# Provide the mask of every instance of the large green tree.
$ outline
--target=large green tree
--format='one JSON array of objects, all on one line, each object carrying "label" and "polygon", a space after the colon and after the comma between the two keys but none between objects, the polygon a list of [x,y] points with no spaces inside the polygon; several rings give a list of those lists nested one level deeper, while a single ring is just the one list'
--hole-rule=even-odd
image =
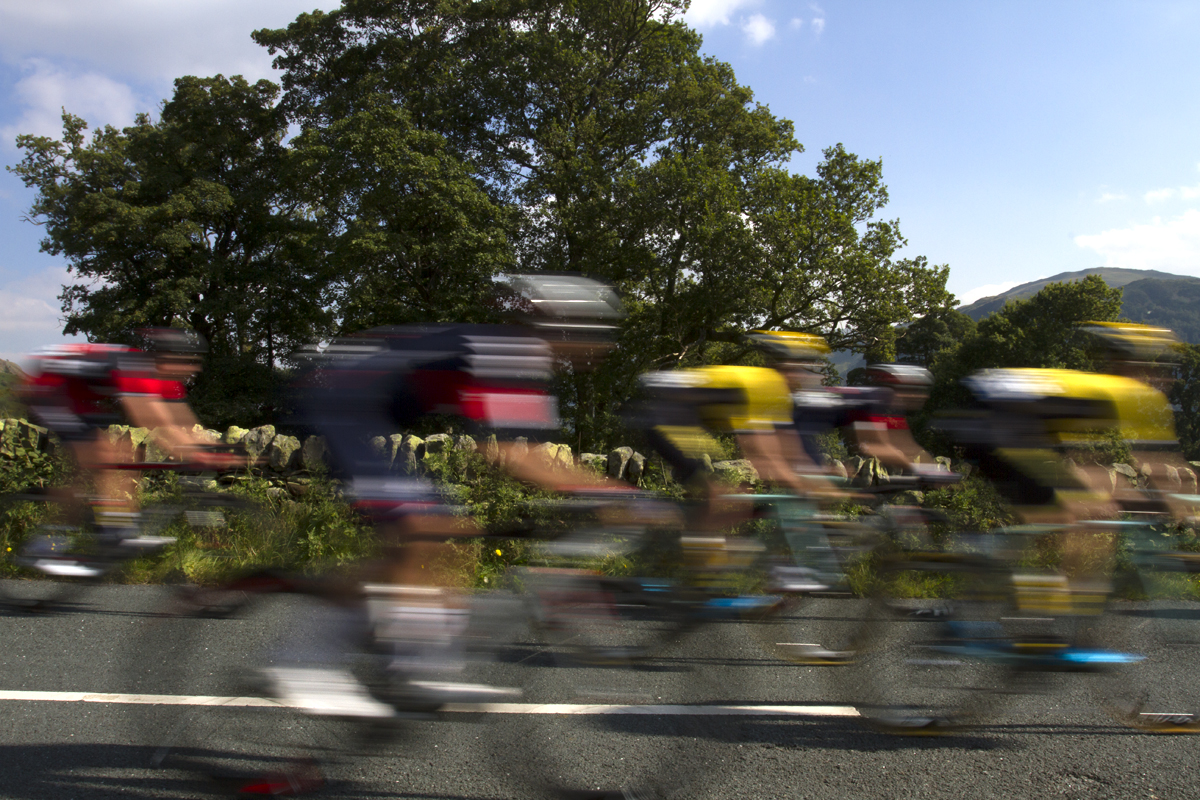
[{"label": "large green tree", "polygon": [[1109,287],[1099,276],[1089,276],[1082,281],[1050,284],[1029,299],[1009,302],[999,311],[980,321],[973,334],[969,335],[955,348],[942,351],[933,364],[936,382],[929,406],[931,410],[959,405],[967,399],[960,381],[974,371],[990,368],[1048,368],[1090,370],[1096,368],[1094,338],[1082,330],[1081,324],[1090,321],[1113,321],[1119,317],[1122,301],[1122,289]]},{"label": "large green tree", "polygon": [[[430,237],[443,269],[457,269],[470,284],[505,265],[505,244],[517,269],[570,270],[610,280],[624,291],[631,312],[618,354],[598,372],[572,378],[563,386],[565,411],[584,440],[603,440],[639,369],[744,358],[741,335],[758,326],[822,332],[838,346],[890,352],[892,326],[945,304],[945,269],[895,256],[905,244],[896,223],[877,217],[887,200],[880,162],[860,159],[839,146],[829,149],[816,177],[792,176],[787,165],[801,149],[790,122],[775,116],[738,82],[730,66],[700,54],[701,38],[681,21],[683,0],[347,0],[337,11],[302,15],[285,29],[257,31],[254,38],[270,49],[283,73],[283,105],[303,131],[300,142],[324,142],[327,150],[312,150],[315,165],[328,158],[324,173],[353,174],[388,154],[391,141],[406,149],[416,136],[437,136],[446,150],[432,173],[473,238],[455,247],[440,234]],[[315,205],[346,210],[336,221],[336,250],[385,262],[397,239],[409,239],[420,210],[391,219],[363,212],[364,179],[338,179],[311,183],[324,196]],[[413,307],[408,271],[401,271],[366,294],[379,322]],[[336,133],[366,113],[372,120],[370,157],[345,158],[347,137]],[[377,184],[371,207],[384,209],[407,204],[411,191],[389,178]],[[464,296],[438,292],[436,302],[459,313]],[[460,179],[468,176],[505,214],[496,213]],[[347,312],[349,327],[367,318]],[[355,258],[340,259],[343,276]],[[464,171],[450,178],[454,159]]]},{"label": "large green tree", "polygon": [[[145,114],[123,131],[106,125],[88,137],[85,121],[64,112],[62,141],[36,136],[17,137],[25,157],[11,170],[37,192],[29,217],[44,227],[43,251],[65,257],[73,282],[61,294],[66,333],[82,333],[94,341],[128,341],[138,327],[175,325],[197,330],[211,342],[213,364],[202,384],[224,397],[253,383],[266,392],[273,368],[301,344],[329,330],[332,322],[317,243],[319,234],[294,191],[293,162],[283,142],[289,123],[276,104],[278,87],[265,80],[252,85],[241,78],[181,78],[156,122]],[[214,387],[234,375],[240,376],[240,386]]]},{"label": "large green tree", "polygon": [[1178,347],[1179,360],[1176,368],[1175,381],[1169,391],[1169,397],[1176,410],[1175,416],[1177,433],[1184,455],[1190,459],[1200,458],[1200,345],[1184,344]]}]

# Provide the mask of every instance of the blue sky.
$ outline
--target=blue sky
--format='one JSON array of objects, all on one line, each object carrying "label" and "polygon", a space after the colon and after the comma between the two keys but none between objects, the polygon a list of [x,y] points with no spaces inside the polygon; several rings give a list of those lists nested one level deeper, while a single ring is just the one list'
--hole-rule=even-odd
[{"label": "blue sky", "polygon": [[[823,148],[840,142],[862,157],[882,158],[892,200],[884,215],[899,219],[911,254],[951,267],[950,289],[965,300],[1053,273],[1109,265],[1200,275],[1200,73],[1200,4],[1189,2],[897,2],[777,0],[694,0],[686,20],[704,35],[704,51],[733,65],[740,81],[776,114],[793,120],[805,151],[792,166],[811,175]],[[244,74],[251,78],[271,77],[270,58],[248,38],[254,28],[284,25],[303,10],[337,5],[329,0],[0,0],[0,161],[9,165],[20,159],[12,141],[18,132],[58,135],[61,106],[95,124],[127,125],[138,111],[155,111],[178,75]],[[39,228],[20,220],[33,197],[12,175],[0,173],[0,355],[11,356],[60,339],[56,296],[66,276],[63,263],[38,252]]]}]

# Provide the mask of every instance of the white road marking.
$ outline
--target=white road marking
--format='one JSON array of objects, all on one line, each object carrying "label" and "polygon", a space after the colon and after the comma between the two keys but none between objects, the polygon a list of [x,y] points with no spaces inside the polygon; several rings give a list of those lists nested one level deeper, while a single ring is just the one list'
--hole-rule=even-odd
[{"label": "white road marking", "polygon": [[[858,717],[858,713],[853,707],[829,705],[658,705],[493,703],[449,704],[442,709],[448,712],[469,713],[572,715],[644,715],[820,717]],[[284,707],[281,703],[268,698],[68,692],[0,690],[0,701],[105,703],[112,704],[262,707]]]}]

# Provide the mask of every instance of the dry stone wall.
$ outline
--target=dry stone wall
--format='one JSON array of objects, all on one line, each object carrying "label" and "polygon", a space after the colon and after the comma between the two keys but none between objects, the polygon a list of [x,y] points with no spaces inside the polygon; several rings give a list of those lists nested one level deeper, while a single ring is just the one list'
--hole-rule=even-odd
[{"label": "dry stone wall", "polygon": [[[301,438],[279,433],[271,424],[250,429],[233,426],[221,431],[195,426],[196,437],[215,444],[242,445],[256,464],[256,469],[293,493],[302,492],[304,476],[328,470],[328,446],[322,436]],[[453,450],[483,453],[492,459],[502,456],[495,435],[478,440],[466,435],[437,434],[421,437],[408,432],[377,436],[370,444],[396,473],[413,474],[421,472],[426,458]],[[530,452],[558,469],[579,465],[616,479],[640,485],[646,476],[647,457],[629,447],[617,447],[607,453],[582,453],[576,456],[568,444],[544,443],[531,446],[520,438],[508,448],[518,458]],[[12,459],[48,450],[50,439],[46,429],[22,419],[4,419],[0,421],[0,458]],[[131,460],[142,462],[171,461],[171,455],[159,445],[157,431],[115,424],[107,429],[110,441],[129,452]],[[886,468],[876,459],[853,458],[826,461],[831,470],[857,488],[885,485],[891,481]],[[733,483],[757,484],[760,477],[748,460],[713,461],[705,455],[704,470]],[[1145,486],[1149,476],[1147,464],[1137,467],[1119,463],[1106,468],[1112,489]],[[1190,462],[1190,467],[1166,467],[1166,479],[1182,493],[1200,494],[1200,462]],[[937,468],[969,475],[973,469],[968,463],[937,457]]]}]

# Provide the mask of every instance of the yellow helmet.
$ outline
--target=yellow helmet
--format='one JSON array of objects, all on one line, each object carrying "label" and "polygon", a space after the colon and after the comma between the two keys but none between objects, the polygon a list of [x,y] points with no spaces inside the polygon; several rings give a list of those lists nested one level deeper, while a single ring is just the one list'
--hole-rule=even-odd
[{"label": "yellow helmet", "polygon": [[832,350],[820,335],[788,331],[755,330],[747,337],[753,344],[777,360],[796,361],[823,361]]},{"label": "yellow helmet", "polygon": [[1172,331],[1166,328],[1123,322],[1092,322],[1083,323],[1082,329],[1102,340],[1105,346],[1115,353],[1119,358],[1136,361],[1155,361],[1171,355],[1172,349],[1180,340]]}]

